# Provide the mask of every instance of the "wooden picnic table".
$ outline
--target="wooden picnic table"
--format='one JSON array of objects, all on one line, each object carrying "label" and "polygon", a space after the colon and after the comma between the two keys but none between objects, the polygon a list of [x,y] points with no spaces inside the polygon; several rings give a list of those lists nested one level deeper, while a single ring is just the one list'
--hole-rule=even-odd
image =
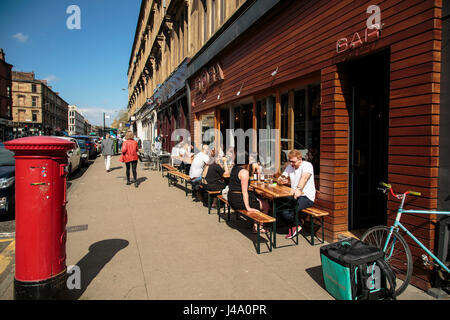
[{"label": "wooden picnic table", "polygon": [[276,220],[277,209],[276,202],[277,199],[290,197],[294,195],[294,190],[288,186],[275,184],[276,185],[263,182],[251,181],[250,185],[253,189],[258,191],[264,195],[267,198],[273,202],[273,217],[275,218],[275,222],[273,224],[273,245],[276,249],[276,229],[277,225]]}]

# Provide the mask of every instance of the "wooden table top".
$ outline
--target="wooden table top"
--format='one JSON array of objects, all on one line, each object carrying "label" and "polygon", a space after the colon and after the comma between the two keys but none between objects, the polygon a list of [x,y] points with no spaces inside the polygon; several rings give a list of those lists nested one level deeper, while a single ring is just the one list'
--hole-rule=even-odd
[{"label": "wooden table top", "polygon": [[266,195],[272,198],[277,198],[288,197],[293,195],[294,190],[287,186],[281,185],[275,185],[271,184],[252,181],[250,184],[253,188],[264,193]]}]

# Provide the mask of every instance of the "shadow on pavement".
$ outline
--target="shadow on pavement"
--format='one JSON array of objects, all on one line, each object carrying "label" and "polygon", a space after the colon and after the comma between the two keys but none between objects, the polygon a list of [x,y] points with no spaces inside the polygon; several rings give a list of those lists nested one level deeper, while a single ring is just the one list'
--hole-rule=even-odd
[{"label": "shadow on pavement", "polygon": [[110,262],[115,255],[121,250],[127,247],[130,243],[126,240],[120,239],[109,239],[94,243],[89,247],[89,251],[76,265],[80,268],[81,274],[81,289],[77,290],[69,290],[68,295],[68,299],[79,299],[86,290],[92,281],[92,280],[96,278],[106,264]]},{"label": "shadow on pavement", "polygon": [[323,280],[322,266],[314,266],[316,267],[309,268],[305,270],[312,279],[324,289],[326,290],[325,287],[324,278]]},{"label": "shadow on pavement", "polygon": [[88,160],[84,166],[80,166],[77,170],[73,172],[69,175],[67,180],[68,182],[79,178],[84,175],[87,170],[94,162],[94,160]]},{"label": "shadow on pavement", "polygon": [[[230,221],[226,221],[226,223],[229,227],[238,231],[247,238],[252,241],[256,253],[257,245],[257,234],[252,232],[253,224],[253,220],[240,216],[236,221],[234,212]],[[260,254],[269,253],[269,245],[268,234],[260,233]]]},{"label": "shadow on pavement", "polygon": [[114,167],[110,168],[110,171],[112,171],[124,168],[123,166],[117,166],[119,167]]},{"label": "shadow on pavement", "polygon": [[147,180],[147,178],[145,177],[139,177],[141,178],[137,178],[138,187],[142,182],[143,182]]}]

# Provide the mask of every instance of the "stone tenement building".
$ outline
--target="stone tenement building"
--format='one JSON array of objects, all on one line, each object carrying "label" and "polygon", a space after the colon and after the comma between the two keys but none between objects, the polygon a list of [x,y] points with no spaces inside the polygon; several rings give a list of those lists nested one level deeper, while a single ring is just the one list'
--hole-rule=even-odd
[{"label": "stone tenement building", "polygon": [[3,49],[0,49],[0,141],[4,141],[8,140],[12,138],[12,103],[11,90],[12,86],[11,73],[12,65],[7,63],[5,60],[5,55]]},{"label": "stone tenement building", "polygon": [[172,145],[170,138],[170,132],[177,128],[185,128],[189,130],[190,124],[190,110],[185,89],[185,82],[184,72],[189,59],[197,55],[214,40],[214,36],[218,30],[227,28],[227,20],[239,10],[243,10],[247,1],[239,0],[228,1],[224,0],[174,0],[170,1],[154,0],[142,0],[135,36],[128,67],[128,89],[129,99],[128,106],[129,116],[133,122],[134,130],[142,140],[152,140],[158,131],[164,138],[163,145],[164,149],[170,149]]},{"label": "stone tenement building", "polygon": [[19,72],[13,71],[12,77],[13,83],[13,113],[14,133],[15,137],[31,135],[53,135],[59,131],[67,131],[68,125],[68,103],[61,98],[58,93],[53,91],[51,87],[47,85],[47,81],[35,79],[34,72]]},{"label": "stone tenement building", "polygon": [[81,112],[78,111],[78,109],[76,105],[69,105],[68,122],[68,134],[71,135],[83,135],[86,133],[85,126],[85,121],[84,117]]}]

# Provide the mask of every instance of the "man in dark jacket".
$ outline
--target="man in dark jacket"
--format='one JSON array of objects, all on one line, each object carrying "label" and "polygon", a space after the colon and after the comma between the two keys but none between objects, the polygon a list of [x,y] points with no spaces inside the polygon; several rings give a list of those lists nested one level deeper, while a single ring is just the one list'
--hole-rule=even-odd
[{"label": "man in dark jacket", "polygon": [[110,168],[111,158],[114,153],[114,141],[115,140],[111,139],[110,134],[106,134],[106,138],[102,141],[101,145],[102,151],[102,155],[104,156],[105,162],[106,172],[111,172]]}]

